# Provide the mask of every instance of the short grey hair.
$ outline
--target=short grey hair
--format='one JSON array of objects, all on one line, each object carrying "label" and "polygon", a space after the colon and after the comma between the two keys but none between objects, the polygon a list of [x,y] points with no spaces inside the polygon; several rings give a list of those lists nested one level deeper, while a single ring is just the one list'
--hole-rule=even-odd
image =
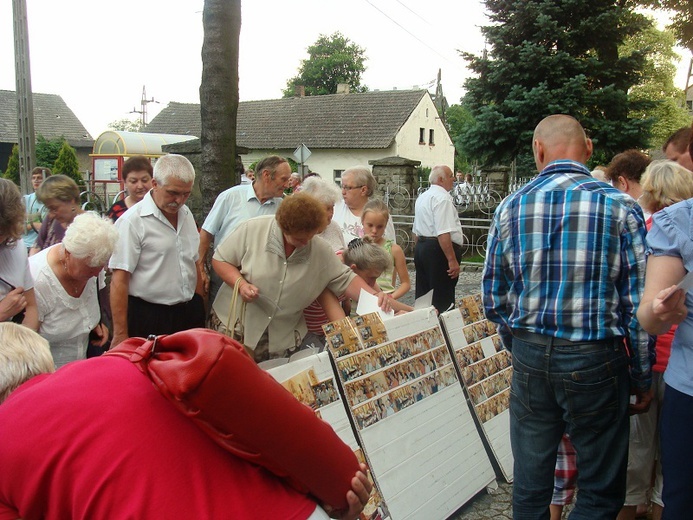
[{"label": "short grey hair", "polygon": [[72,255],[80,259],[89,259],[90,267],[98,267],[106,264],[114,251],[118,237],[118,232],[111,220],[99,217],[96,213],[86,212],[77,216],[67,229],[61,246]]},{"label": "short grey hair", "polygon": [[153,176],[159,186],[168,185],[171,179],[177,179],[185,183],[190,183],[195,181],[195,171],[191,162],[184,156],[176,154],[169,154],[161,157],[157,160],[153,168]]},{"label": "short grey hair", "polygon": [[355,265],[358,269],[363,270],[375,269],[384,272],[392,266],[392,256],[383,248],[378,245],[371,242],[370,237],[352,239],[343,253],[343,262],[348,266]]},{"label": "short grey hair", "polygon": [[342,179],[346,175],[350,175],[354,177],[354,182],[358,185],[367,187],[367,196],[371,197],[375,191],[377,183],[369,168],[365,166],[353,166],[342,172]]},{"label": "short grey hair", "polygon": [[434,184],[443,179],[446,178],[447,174],[445,170],[445,166],[443,165],[433,166],[429,175],[429,184]]},{"label": "short grey hair", "polygon": [[305,179],[302,184],[301,192],[310,194],[325,206],[333,206],[340,200],[341,194],[339,188],[333,183],[315,176],[312,176]]},{"label": "short grey hair", "polygon": [[55,371],[54,363],[47,340],[29,328],[10,322],[1,322],[0,327],[0,404],[4,401],[16,388],[33,377],[43,373],[51,373]]}]

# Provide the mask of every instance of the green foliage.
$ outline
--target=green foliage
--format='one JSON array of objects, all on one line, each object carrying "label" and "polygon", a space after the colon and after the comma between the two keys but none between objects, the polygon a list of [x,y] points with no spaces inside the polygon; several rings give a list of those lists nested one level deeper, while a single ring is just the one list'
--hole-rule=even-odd
[{"label": "green foliage", "polygon": [[143,125],[140,119],[134,121],[126,118],[123,118],[112,122],[107,125],[109,129],[116,131],[141,132]]},{"label": "green foliage", "polygon": [[310,58],[302,61],[298,71],[298,75],[288,80],[286,89],[282,92],[284,97],[294,97],[297,86],[305,86],[305,96],[335,94],[339,83],[345,83],[349,85],[351,91],[364,92],[368,90],[366,86],[361,85],[361,76],[365,69],[365,50],[338,32],[329,36],[321,34],[316,42],[307,49]]},{"label": "green foliage", "polygon": [[72,148],[65,140],[61,148],[58,156],[54,164],[53,173],[66,175],[72,178],[78,185],[84,185],[84,180],[80,172],[76,152],[74,148]]},{"label": "green foliage", "polygon": [[674,81],[676,70],[674,63],[679,57],[673,50],[677,40],[670,30],[661,31],[652,26],[628,38],[619,50],[622,54],[626,55],[639,50],[647,57],[643,68],[640,83],[632,87],[630,94],[631,99],[642,101],[652,107],[648,110],[633,110],[630,115],[634,118],[643,118],[652,117],[654,121],[650,143],[651,147],[659,148],[673,132],[682,127],[690,125],[690,117],[684,105],[685,96],[683,90],[676,88]]},{"label": "green foliage", "polygon": [[467,129],[474,125],[474,118],[467,107],[460,105],[451,105],[447,110],[445,115],[449,133],[455,147],[456,152],[455,159],[455,171],[469,172],[470,170],[472,161],[464,146],[462,135]]},{"label": "green foliage", "polygon": [[627,148],[646,148],[653,120],[629,117],[630,112],[644,108],[646,102],[629,98],[629,90],[639,82],[645,60],[641,51],[619,56],[619,47],[626,38],[649,26],[651,22],[622,3],[605,0],[565,0],[561,2],[549,2],[542,0],[484,0],[492,25],[481,28],[490,46],[490,51],[481,56],[462,53],[470,69],[478,75],[465,81],[466,93],[463,103],[475,119],[460,135],[462,147],[468,155],[487,163],[506,162],[524,155],[518,162],[518,174],[531,163],[531,143],[534,126],[543,118],[554,113],[570,114],[581,121],[593,140],[596,150],[611,156]]},{"label": "green foliage", "polygon": [[639,0],[638,4],[647,7],[670,11],[672,15],[672,24],[667,28],[672,31],[677,39],[679,44],[693,52],[693,0]]},{"label": "green foliage", "polygon": [[39,134],[36,141],[36,166],[42,166],[52,169],[57,159],[61,149],[66,141],[63,137],[47,140],[40,134]]},{"label": "green foliage", "polygon": [[12,148],[11,154],[9,158],[7,168],[3,175],[3,178],[13,181],[17,186],[20,186],[19,169],[19,157],[18,146],[16,143]]}]

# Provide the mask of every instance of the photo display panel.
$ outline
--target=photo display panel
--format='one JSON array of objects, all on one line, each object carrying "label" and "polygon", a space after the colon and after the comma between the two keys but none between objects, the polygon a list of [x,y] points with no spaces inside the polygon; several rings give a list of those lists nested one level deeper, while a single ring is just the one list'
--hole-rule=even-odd
[{"label": "photo display panel", "polygon": [[327,342],[346,401],[344,405],[351,417],[365,455],[392,519],[445,519],[491,482],[495,476],[472,416],[434,309],[430,307],[382,321],[377,314],[344,319],[324,326]]},{"label": "photo display panel", "polygon": [[513,462],[509,431],[509,402],[512,373],[511,355],[503,346],[494,324],[484,318],[481,295],[477,294],[462,298],[457,303],[457,307],[441,315],[441,320],[454,353],[454,361],[458,367],[472,407],[494,458],[508,482],[512,482]]}]

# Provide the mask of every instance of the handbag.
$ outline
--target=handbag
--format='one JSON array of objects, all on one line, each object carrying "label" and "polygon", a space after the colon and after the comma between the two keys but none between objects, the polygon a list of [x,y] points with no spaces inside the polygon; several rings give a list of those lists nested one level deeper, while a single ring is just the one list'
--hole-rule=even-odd
[{"label": "handbag", "polygon": [[182,332],[145,339],[131,337],[103,355],[120,356],[135,364],[169,402],[190,419],[217,444],[234,455],[263,467],[280,477],[300,492],[312,495],[321,502],[339,510],[347,508],[346,494],[351,488],[351,480],[360,467],[354,453],[337,435],[329,424],[319,419],[309,407],[301,403],[269,374],[258,367],[240,343],[222,334],[206,329],[193,329]]},{"label": "handbag", "polygon": [[[232,297],[229,310],[229,315],[226,324],[226,331],[228,336],[243,344],[244,338],[244,327],[246,303],[240,295],[240,289],[241,283],[238,282],[234,284]],[[229,327],[233,323],[233,328]]]}]

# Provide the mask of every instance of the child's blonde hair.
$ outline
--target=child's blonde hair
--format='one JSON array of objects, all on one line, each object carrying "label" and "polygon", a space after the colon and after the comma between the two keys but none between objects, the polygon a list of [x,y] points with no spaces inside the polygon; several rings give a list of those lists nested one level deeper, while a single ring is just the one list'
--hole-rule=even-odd
[{"label": "child's blonde hair", "polygon": [[370,212],[379,213],[383,215],[389,219],[389,209],[386,203],[379,199],[373,199],[368,201],[363,209],[361,217],[361,222],[365,218],[366,214]]}]

